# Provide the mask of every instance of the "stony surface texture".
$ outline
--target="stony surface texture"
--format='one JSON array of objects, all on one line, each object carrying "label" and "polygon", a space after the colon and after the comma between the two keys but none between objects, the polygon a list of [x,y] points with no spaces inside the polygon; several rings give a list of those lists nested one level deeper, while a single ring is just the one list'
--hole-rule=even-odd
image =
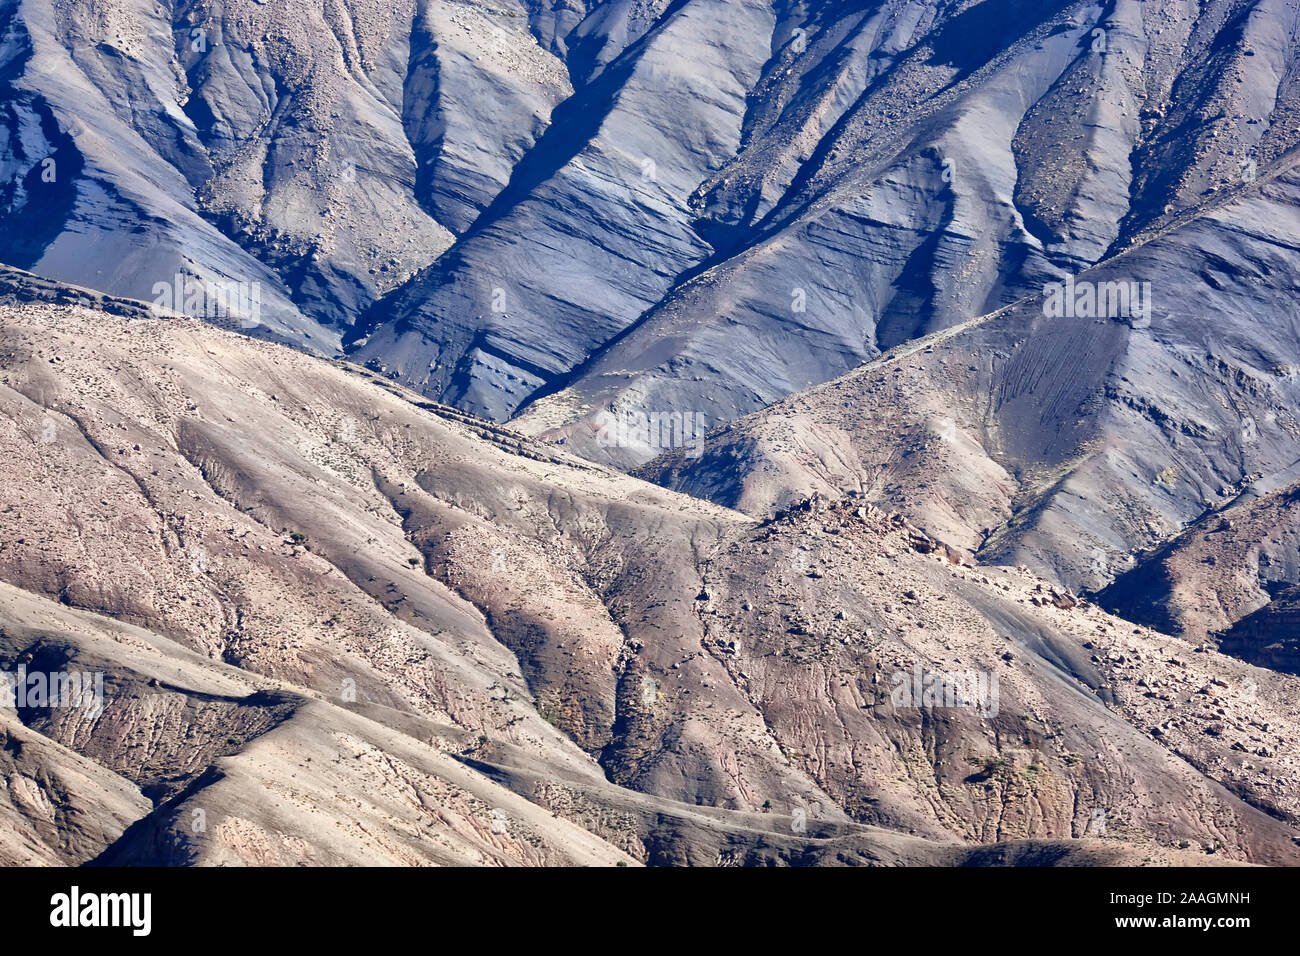
[{"label": "stony surface texture", "polygon": [[[1259,480],[1229,506],[1209,513],[1167,544],[1138,556],[1136,567],[1098,594],[1098,601],[1108,608],[1118,608],[1126,616],[1192,640],[1205,639],[1223,633],[1244,618],[1267,609],[1300,581],[1300,532],[1296,512],[1300,487],[1292,484],[1270,491],[1262,490],[1275,483]],[[1293,628],[1279,627],[1277,637],[1285,637]],[[1296,670],[1295,660],[1287,669]]]},{"label": "stony surface texture", "polygon": [[[654,453],[603,450],[583,440],[587,423],[604,409],[699,410],[715,425],[848,370],[891,347],[994,311],[1056,280],[1104,262],[1258,184],[1288,166],[1297,135],[1294,59],[1295,4],[1050,4],[987,0],[960,4],[810,4],[778,19],[769,59],[745,115],[738,155],[708,173],[689,200],[713,254],[676,278],[670,290],[577,369],[525,401],[519,425],[581,443],[582,452],[627,465]],[[1213,261],[1237,264],[1238,227],[1284,249],[1291,229],[1289,209],[1283,218],[1238,216],[1226,223],[1211,216],[1203,233]],[[1177,262],[1155,261],[1134,277],[1153,282],[1158,307],[1184,279]],[[1223,339],[1278,304],[1238,311],[1207,310],[1200,302],[1191,315],[1224,327]],[[424,315],[437,310],[442,284],[425,284]]]},{"label": "stony surface texture", "polygon": [[152,805],[133,782],[24,726],[10,711],[0,713],[4,746],[0,754],[0,776],[3,780],[3,791],[0,795],[0,863],[6,866],[75,865],[93,860],[120,838],[127,827],[148,812]]},{"label": "stony surface texture", "polygon": [[[4,8],[5,115],[0,140],[0,260],[58,280],[142,300],[177,273],[261,284],[260,326],[239,315],[216,320],[331,355],[343,346],[363,362],[445,404],[575,442],[581,452],[626,468],[653,458],[656,448],[605,448],[586,440],[593,417],[606,410],[699,412],[714,426],[845,372],[894,346],[991,312],[1200,217],[1211,248],[1234,244],[1237,223],[1217,220],[1213,210],[1233,195],[1264,193],[1296,145],[1295,2],[1176,4],[966,0],[950,4],[745,0],[460,0],[448,2],[197,0],[165,5],[123,0],[92,4],[31,0]],[[1161,296],[1182,277],[1157,261],[1145,274]],[[1260,215],[1244,225],[1283,244],[1286,225]]]},{"label": "stony surface texture", "polygon": [[[1298,0],[1172,2],[645,0],[14,0],[0,14],[0,667],[104,674],[105,708],[0,707],[0,860],[11,862],[628,864],[1298,862],[1300,347],[1293,318],[1300,266]],[[934,672],[977,676],[995,706],[899,698],[899,680]],[[214,302],[215,289],[233,285],[256,302]]]},{"label": "stony surface texture", "polygon": [[[1100,589],[1195,524],[1209,531],[1245,498],[1267,494],[1295,481],[1292,466],[1300,456],[1297,383],[1300,353],[1287,309],[1295,294],[1298,177],[1288,170],[1080,275],[1080,284],[1152,278],[1153,306],[1149,318],[1046,317],[1042,295],[902,346],[836,381],[792,397],[710,434],[698,459],[674,449],[639,472],[675,488],[759,515],[814,490],[858,490],[984,560],[1025,564],[1075,589]],[[1268,537],[1289,540],[1292,532],[1273,529]],[[1286,527],[1285,511],[1278,511],[1275,526]],[[1281,568],[1291,560],[1276,548]]]},{"label": "stony surface texture", "polygon": [[[581,4],[459,3],[197,0],[165,5],[124,0],[90,5],[42,0],[7,5],[3,13],[6,113],[0,145],[4,261],[56,279],[146,301],[177,272],[213,280],[261,283],[260,331],[311,350],[331,353],[362,310],[440,255],[504,186],[515,164],[545,130],[552,107],[573,93],[563,64],[540,36],[570,29]],[[236,315],[228,324],[256,328]]]},{"label": "stony surface texture", "polygon": [[[648,484],[404,390],[385,378],[188,320],[141,319],[50,303],[0,307],[0,447],[8,464],[0,496],[0,658],[4,669],[103,671],[103,711],[20,705],[11,738],[59,754],[56,777],[9,769],[11,814],[34,816],[42,799],[89,807],[75,828],[5,852],[31,860],[192,863],[714,863],[1297,862],[1297,681],[1112,617],[1024,568],[974,567],[959,549],[853,494],[809,498],[765,522]],[[897,677],[919,669],[996,676],[999,693],[982,709],[895,697]]]}]

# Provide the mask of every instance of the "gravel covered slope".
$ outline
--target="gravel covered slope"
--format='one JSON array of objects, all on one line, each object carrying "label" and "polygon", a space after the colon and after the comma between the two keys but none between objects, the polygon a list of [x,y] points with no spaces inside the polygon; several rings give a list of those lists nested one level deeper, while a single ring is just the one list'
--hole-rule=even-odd
[{"label": "gravel covered slope", "polygon": [[[71,667],[106,673],[103,713],[20,706],[22,725],[110,774],[82,786],[115,789],[123,810],[99,816],[81,854],[116,862],[859,862],[1294,862],[1295,681],[1116,620],[1024,570],[970,567],[955,549],[855,497],[808,501],[768,524],[646,484],[402,390],[385,379],[186,320],[128,319],[71,305],[0,308],[0,436],[8,467],[0,510],[3,669]],[[978,708],[896,697],[897,681],[917,670],[974,672],[999,689]]]},{"label": "gravel covered slope", "polygon": [[1300,452],[1295,371],[1300,362],[1289,304],[1295,295],[1298,180],[1290,169],[1080,275],[1077,284],[1151,282],[1150,316],[1052,316],[1042,294],[893,351],[834,382],[803,393],[709,434],[698,459],[674,449],[638,473],[678,489],[759,515],[814,490],[859,490],[984,560],[1026,564],[1072,588],[1099,589],[1193,524],[1232,506],[1243,495],[1284,485]]}]

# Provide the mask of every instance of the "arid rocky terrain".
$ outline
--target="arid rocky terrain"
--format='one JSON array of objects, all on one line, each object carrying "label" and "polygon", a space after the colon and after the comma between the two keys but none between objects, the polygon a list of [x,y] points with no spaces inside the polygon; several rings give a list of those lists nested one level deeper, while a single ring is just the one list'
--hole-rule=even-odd
[{"label": "arid rocky terrain", "polygon": [[[4,760],[7,862],[634,864],[1063,862],[1144,863],[1296,863],[1298,679],[1117,618],[1022,568],[980,565],[858,494],[812,496],[765,521],[663,489],[427,400],[368,372],[181,318],[163,319],[46,302],[0,309],[0,440],[6,465],[0,508],[0,650],[3,665],[103,671],[103,712],[31,706],[8,711]],[[891,682],[918,667],[996,674],[999,692],[991,709],[898,705]]]},{"label": "arid rocky terrain", "polygon": [[[15,0],[0,4],[0,770],[0,862],[15,864],[951,865],[1300,864],[1300,165],[1300,0],[928,0],[167,0]],[[103,696],[93,708],[4,694],[12,674],[99,675]]]}]

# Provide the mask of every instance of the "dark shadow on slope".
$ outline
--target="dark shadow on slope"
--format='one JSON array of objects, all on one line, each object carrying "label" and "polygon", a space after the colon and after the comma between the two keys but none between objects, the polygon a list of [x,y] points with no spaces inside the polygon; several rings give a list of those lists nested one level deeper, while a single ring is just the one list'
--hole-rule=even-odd
[{"label": "dark shadow on slope", "polygon": [[[653,38],[673,16],[685,6],[688,0],[673,0],[652,29],[610,63],[592,85],[583,88],[552,110],[550,124],[527,154],[514,167],[509,182],[458,239],[456,244],[428,268],[370,306],[343,339],[344,351],[351,351],[358,341],[368,336],[411,301],[425,298],[427,287],[455,274],[464,264],[463,244],[489,228],[531,197],[534,191],[553,178],[590,143]],[[409,320],[401,319],[393,328],[399,333],[410,329]]]},{"label": "dark shadow on slope", "polygon": [[225,774],[214,766],[210,766],[174,796],[156,806],[154,810],[131,825],[96,857],[82,865],[89,868],[132,866],[188,866],[196,862],[198,855],[197,840],[186,836],[184,829],[172,830],[166,824],[184,803],[202,791],[224,779]]},{"label": "dark shadow on slope", "polygon": [[[0,117],[11,156],[28,167],[20,177],[0,184],[0,260],[26,270],[42,258],[46,249],[61,233],[75,206],[77,198],[76,183],[84,168],[84,161],[72,138],[62,130],[45,100],[29,91],[16,88],[15,83],[24,76],[33,54],[30,36],[16,20],[17,4],[7,3],[0,19],[0,30],[16,48],[21,42],[21,50],[15,50],[0,72]],[[42,156],[31,153],[21,131],[21,111],[37,118],[46,147]]]},{"label": "dark shadow on slope", "polygon": [[957,69],[953,82],[960,82],[1019,40],[1072,5],[1068,2],[1044,3],[1040,0],[985,0],[954,17],[938,29],[931,37],[931,64]]}]

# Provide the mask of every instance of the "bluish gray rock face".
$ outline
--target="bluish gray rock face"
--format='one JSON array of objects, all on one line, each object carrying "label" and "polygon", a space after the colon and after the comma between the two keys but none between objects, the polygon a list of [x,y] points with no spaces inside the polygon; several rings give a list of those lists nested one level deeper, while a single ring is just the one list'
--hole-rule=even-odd
[{"label": "bluish gray rock face", "polygon": [[[698,458],[674,449],[647,465],[641,474],[681,490],[754,513],[765,513],[811,492],[851,491],[905,512],[924,527],[994,563],[1021,563],[1076,588],[1098,589],[1126,571],[1131,578],[1101,599],[1140,619],[1203,637],[1257,608],[1278,585],[1295,584],[1295,568],[1278,545],[1259,558],[1262,539],[1289,540],[1283,510],[1255,520],[1238,552],[1260,569],[1242,577],[1235,563],[1204,588],[1192,588],[1185,568],[1173,575],[1160,546],[1185,532],[1198,541],[1252,499],[1292,485],[1300,449],[1299,350],[1290,306],[1300,268],[1300,177],[1283,165],[1224,203],[1205,205],[1180,223],[1070,280],[1078,306],[1085,295],[1150,282],[1149,300],[1128,314],[1056,313],[1050,292],[897,349],[840,379],[799,394],[708,434]],[[1219,544],[1205,547],[1197,563],[1227,554]]]},{"label": "bluish gray rock face", "polygon": [[735,5],[698,2],[671,5],[604,67],[581,77],[569,55],[575,94],[487,213],[433,267],[370,311],[356,355],[415,388],[471,410],[568,441],[585,454],[626,467],[653,457],[656,445],[613,447],[596,439],[600,415],[702,414],[715,425],[847,371],[890,347],[996,310],[1139,244],[1224,194],[1251,188],[1295,142],[1288,36],[1295,11],[1285,4],[1247,11],[1219,4],[1197,16],[1147,5],[1045,5],[994,1],[943,10],[908,4]]},{"label": "bluish gray rock face", "polygon": [[36,1],[7,3],[3,10],[6,115],[0,146],[4,261],[59,280],[152,302],[156,282],[172,283],[176,273],[210,283],[257,283],[261,298],[257,325],[237,315],[232,323],[332,354],[362,311],[443,253],[497,194],[546,126],[552,108],[573,92],[556,52],[583,12],[579,5],[438,4],[360,0],[324,5],[304,0],[221,0],[168,5],[126,1],[97,7]]},{"label": "bluish gray rock face", "polygon": [[168,6],[126,1],[101,7],[15,0],[5,6],[4,238],[0,259],[54,279],[150,301],[177,275],[258,286],[258,315],[204,315],[326,353],[345,347],[359,360],[447,404],[571,441],[588,454],[626,467],[649,459],[657,446],[609,447],[591,439],[596,415],[694,414],[718,424],[843,373],[892,346],[994,310],[1108,258],[1266,172],[1295,140],[1291,4],[1212,3],[1195,14],[1180,7],[996,0],[948,5],[730,0],[426,2],[205,0]]}]

